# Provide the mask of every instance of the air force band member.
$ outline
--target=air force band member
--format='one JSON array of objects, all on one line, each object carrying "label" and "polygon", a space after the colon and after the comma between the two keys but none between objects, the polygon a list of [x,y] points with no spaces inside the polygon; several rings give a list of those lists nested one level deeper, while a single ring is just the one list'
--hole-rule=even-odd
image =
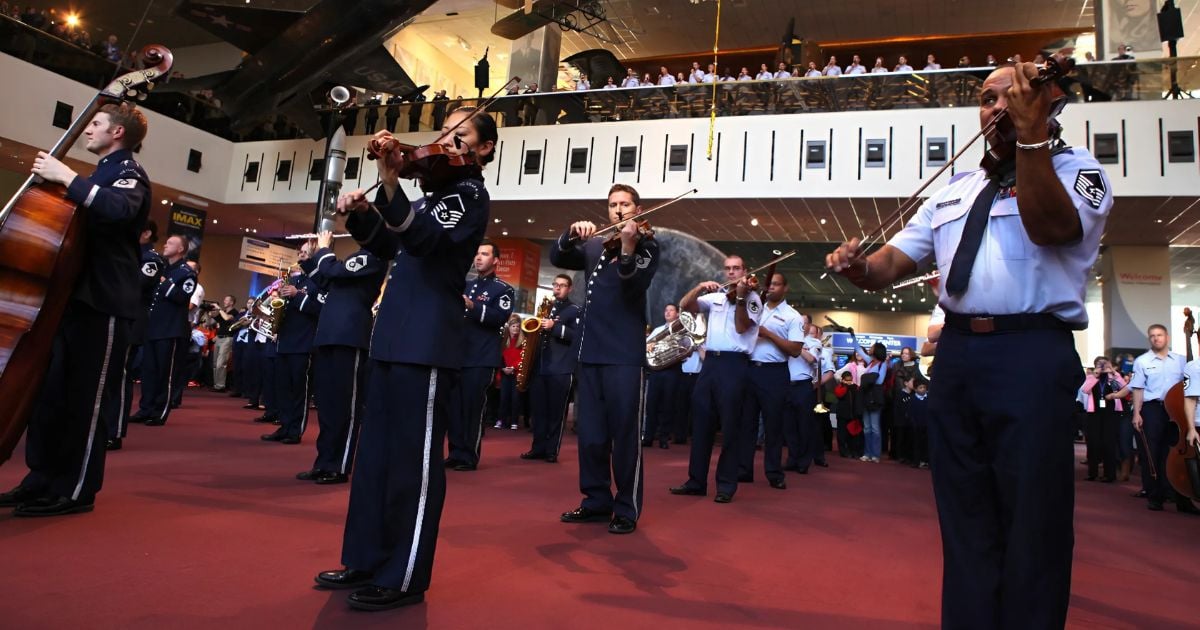
[{"label": "air force band member", "polygon": [[372,321],[371,307],[378,294],[387,269],[385,263],[365,248],[359,249],[340,261],[332,251],[332,233],[323,231],[318,237],[318,250],[313,256],[317,266],[311,275],[326,293],[314,339],[314,375],[318,385],[315,390],[320,432],[317,439],[317,456],[311,470],[298,474],[297,478],[323,484],[345,483],[350,475],[365,400],[366,352],[369,347]]},{"label": "air force band member", "polygon": [[30,470],[18,487],[0,495],[0,507],[15,507],[15,516],[50,516],[90,511],[102,484],[107,430],[100,412],[107,399],[119,398],[123,385],[121,377],[132,323],[139,315],[139,235],[147,219],[151,202],[150,180],[132,155],[147,133],[146,117],[131,104],[105,104],[84,129],[87,150],[101,157],[95,171],[86,179],[46,152],[39,152],[31,171],[46,181],[66,186],[66,198],[77,204],[85,222],[80,234],[86,258],[53,341],[48,368],[26,433],[26,462]]},{"label": "air force band member", "polygon": [[749,367],[749,356],[758,337],[757,328],[762,312],[761,297],[748,285],[743,258],[733,255],[725,259],[724,268],[727,281],[733,283],[731,292],[722,291],[718,283],[710,281],[700,283],[681,299],[681,308],[693,314],[704,312],[708,318],[704,363],[694,390],[692,404],[694,426],[687,480],[684,484],[670,488],[671,494],[705,496],[715,433],[720,429],[723,441],[716,472],[717,491],[714,500],[719,503],[730,503],[736,491],[739,475],[738,443],[743,410],[743,395]]},{"label": "air force band member", "polygon": [[646,292],[660,264],[659,244],[651,237],[641,237],[633,217],[642,211],[637,190],[625,184],[613,184],[608,195],[608,213],[611,223],[624,221],[616,243],[606,243],[606,239],[592,236],[597,227],[589,221],[576,222],[560,237],[551,251],[551,263],[557,267],[584,271],[586,287],[579,357],[575,428],[578,438],[581,506],[560,516],[563,522],[609,521],[610,534],[632,534],[642,510],[643,487],[640,424],[643,408],[643,372],[645,361]]},{"label": "air force band member", "polygon": [[520,455],[521,459],[543,459],[548,462],[557,462],[578,356],[577,333],[580,323],[580,307],[569,300],[573,282],[568,274],[559,274],[554,278],[552,286],[554,300],[547,318],[541,321],[540,345],[536,358],[530,385],[530,401],[533,429],[533,442],[529,451]]},{"label": "air force band member", "polygon": [[[342,555],[344,569],[321,572],[315,582],[327,588],[357,589],[347,600],[352,608],[382,610],[421,602],[430,584],[439,525],[445,497],[445,470],[441,462],[449,411],[449,397],[464,355],[463,300],[466,273],[488,227],[490,200],[480,168],[492,160],[497,134],[495,122],[486,112],[469,119],[472,108],[460,108],[448,116],[438,142],[449,155],[472,155],[478,165],[460,167],[451,181],[424,189],[425,194],[411,204],[399,185],[397,155],[377,161],[383,185],[370,205],[359,191],[339,198],[338,211],[352,213],[345,225],[356,240],[382,260],[393,260],[371,338],[367,402],[351,488]],[[385,139],[391,134],[380,130],[375,137]]]},{"label": "air force band member", "polygon": [[1111,188],[1102,166],[1084,149],[1066,147],[1052,135],[1050,84],[1035,88],[1030,82],[1038,70],[1029,63],[994,70],[982,85],[979,114],[982,127],[1006,106],[1016,138],[993,132],[986,137],[992,146],[1010,147],[1015,157],[991,169],[960,172],[929,198],[901,232],[868,257],[855,238],[826,257],[826,265],[864,289],[877,290],[915,272],[918,266],[935,259],[943,279],[940,301],[947,315],[937,350],[937,375],[929,394],[931,466],[944,552],[942,623],[946,628],[1063,627],[1067,618],[1072,560],[1074,484],[1074,397],[1084,379],[1071,331],[1087,327],[1084,293],[1112,201]]},{"label": "air force band member", "polygon": [[298,260],[299,269],[293,269],[289,278],[279,289],[279,296],[286,300],[285,310],[277,332],[276,347],[275,391],[280,425],[275,432],[261,436],[262,441],[272,441],[291,445],[298,444],[307,427],[311,384],[309,379],[314,338],[325,295],[310,275],[316,264],[311,255],[316,245],[308,240],[301,247]]},{"label": "air force band member", "polygon": [[[647,375],[645,410],[645,424],[642,434],[642,447],[651,447],[657,438],[660,449],[669,449],[668,441],[672,432],[679,433],[679,415],[686,417],[689,400],[685,396],[686,384],[682,369],[685,360],[669,367],[652,370]],[[679,306],[673,302],[664,306],[664,323],[652,330],[646,340],[652,339],[664,333],[679,318]],[[681,435],[676,435],[674,439],[686,441],[686,431]],[[653,344],[647,342],[647,353],[651,351]]]},{"label": "air force band member", "polygon": [[189,304],[197,285],[195,273],[185,259],[188,249],[187,238],[181,235],[172,235],[165,241],[162,254],[167,263],[163,273],[163,280],[158,286],[149,311],[143,355],[141,396],[138,412],[129,420],[152,426],[160,426],[166,423],[171,407],[170,402],[174,379],[182,372],[178,365],[186,359],[191,337],[191,329],[188,319]]},{"label": "air force band member", "polygon": [[444,464],[458,471],[476,470],[480,460],[486,395],[495,378],[496,370],[503,365],[501,342],[502,329],[512,312],[515,289],[494,274],[500,255],[499,246],[487,240],[478,247],[473,264],[479,276],[469,284],[462,298],[465,308],[463,315],[464,354],[459,386],[453,395],[451,422],[449,433],[449,456]]}]

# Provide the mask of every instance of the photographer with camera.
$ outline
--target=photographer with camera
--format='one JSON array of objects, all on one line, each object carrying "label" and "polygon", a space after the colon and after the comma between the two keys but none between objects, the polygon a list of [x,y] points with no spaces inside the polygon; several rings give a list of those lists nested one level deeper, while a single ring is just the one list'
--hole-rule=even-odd
[{"label": "photographer with camera", "polygon": [[227,392],[227,381],[229,361],[232,353],[235,333],[229,329],[241,316],[241,312],[236,307],[236,297],[232,295],[225,295],[220,305],[212,304],[209,312],[216,322],[216,335],[214,343],[213,364],[213,392]]}]

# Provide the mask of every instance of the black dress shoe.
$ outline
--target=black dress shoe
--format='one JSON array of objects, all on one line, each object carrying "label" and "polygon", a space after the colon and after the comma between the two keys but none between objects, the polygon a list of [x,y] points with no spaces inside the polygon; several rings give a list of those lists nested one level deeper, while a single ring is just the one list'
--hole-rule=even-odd
[{"label": "black dress shoe", "polygon": [[714,502],[719,503],[730,503],[732,500],[732,495],[725,493],[717,493],[714,498]]},{"label": "black dress shoe", "polygon": [[32,489],[24,486],[19,485],[8,492],[0,493],[0,507],[16,507],[22,504],[33,501],[44,496],[44,493]]},{"label": "black dress shoe", "polygon": [[169,407],[173,410],[175,409],[179,409],[181,407],[181,403],[171,403]]},{"label": "black dress shoe", "polygon": [[1152,511],[1163,511],[1163,504],[1160,502],[1156,502],[1152,501],[1148,503],[1147,508]]},{"label": "black dress shoe", "polygon": [[478,467],[475,465],[469,464],[465,462],[458,462],[453,468],[454,471],[475,471]]},{"label": "black dress shoe", "polygon": [[555,463],[559,460],[557,455],[550,454],[552,455],[546,455],[544,459],[547,463]]},{"label": "black dress shoe", "polygon": [[165,419],[161,418],[151,418],[144,421],[144,426],[165,426]]},{"label": "black dress shoe", "polygon": [[1193,515],[1200,515],[1200,510],[1190,500],[1186,501],[1176,500],[1176,507],[1178,512]]},{"label": "black dress shoe", "polygon": [[788,464],[783,467],[784,472],[785,471],[794,471],[798,470],[798,468],[796,464]]},{"label": "black dress shoe", "polygon": [[295,478],[302,481],[312,481],[326,472],[318,469],[306,470],[295,475]]},{"label": "black dress shoe", "polygon": [[242,392],[238,391],[234,390],[236,391],[230,391],[228,396],[238,398],[243,397],[243,396]]},{"label": "black dress shoe", "polygon": [[643,439],[641,442],[641,446],[644,447],[649,447],[653,446],[653,439]]},{"label": "black dress shoe", "polygon": [[424,592],[407,593],[397,589],[393,589],[371,585],[352,593],[346,600],[350,607],[361,610],[372,611],[388,610],[404,606],[417,604],[424,600]]},{"label": "black dress shoe", "polygon": [[769,484],[771,488],[778,489],[782,490],[787,488],[786,481],[783,479],[778,479],[776,480],[769,480]]},{"label": "black dress shoe", "polygon": [[829,464],[825,460],[821,460],[815,462],[817,466],[825,468],[829,468]]},{"label": "black dress shoe", "polygon": [[686,439],[680,440],[676,439],[678,440],[673,440],[672,443],[678,445],[684,445],[688,444]]},{"label": "black dress shoe", "polygon": [[612,512],[589,509],[581,506],[571,511],[563,513],[560,517],[561,521],[567,523],[579,523],[603,521],[612,518]]},{"label": "black dress shoe", "polygon": [[90,512],[94,509],[94,499],[88,500],[72,500],[65,497],[45,497],[22,503],[12,512],[15,517],[45,517]]},{"label": "black dress shoe", "polygon": [[248,403],[244,405],[241,408],[250,410],[257,409],[258,405],[254,403]]},{"label": "black dress shoe", "polygon": [[294,436],[285,436],[278,441],[282,444],[293,445],[299,444],[302,440],[298,437]]},{"label": "black dress shoe", "polygon": [[210,389],[211,392],[216,393],[224,393],[228,391],[227,388],[221,387],[223,388],[217,388],[215,387]]},{"label": "black dress shoe", "polygon": [[258,423],[274,423],[276,420],[276,416],[269,414],[264,414],[260,416],[253,419],[253,422]]},{"label": "black dress shoe", "polygon": [[269,434],[264,434],[260,436],[260,439],[264,441],[272,441],[281,442],[287,437],[285,432],[280,431],[276,431]]},{"label": "black dress shoe", "polygon": [[449,458],[444,461],[444,468],[454,468],[463,462],[456,459]]},{"label": "black dress shoe", "polygon": [[1094,481],[1098,478],[1097,477],[1096,475],[1087,475],[1085,478],[1086,481]]},{"label": "black dress shoe", "polygon": [[135,414],[127,418],[127,421],[131,423],[145,423],[151,417],[139,414]]},{"label": "black dress shoe", "polygon": [[334,471],[322,471],[314,480],[317,485],[330,485],[346,483],[348,480],[348,476]]},{"label": "black dress shoe", "polygon": [[531,451],[526,451],[528,452],[521,453],[519,457],[524,460],[534,460],[543,459],[546,457],[544,454]]},{"label": "black dress shoe", "polygon": [[113,438],[106,441],[106,450],[110,451],[121,450],[123,445],[122,438]]},{"label": "black dress shoe", "polygon": [[1144,498],[1148,497],[1148,492],[1145,490],[1140,490],[1131,494],[1131,496],[1135,498]]},{"label": "black dress shoe", "polygon": [[688,486],[686,484],[669,488],[669,492],[674,495],[695,496],[706,496],[706,490],[696,488]]},{"label": "black dress shoe", "polygon": [[315,582],[320,586],[331,589],[340,589],[359,588],[368,585],[373,578],[373,573],[369,572],[350,569],[341,569],[322,572],[315,577]]},{"label": "black dress shoe", "polygon": [[621,516],[614,516],[611,521],[608,527],[609,533],[616,534],[628,534],[633,533],[636,529],[636,522],[631,519]]}]

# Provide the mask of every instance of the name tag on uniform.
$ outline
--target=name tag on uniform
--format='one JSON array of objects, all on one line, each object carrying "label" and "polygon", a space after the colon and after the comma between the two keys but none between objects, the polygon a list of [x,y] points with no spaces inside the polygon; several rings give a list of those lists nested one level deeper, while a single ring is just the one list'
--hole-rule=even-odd
[{"label": "name tag on uniform", "polygon": [[1102,397],[1099,401],[1099,405],[1098,405],[1100,409],[1105,409],[1106,407],[1106,402],[1108,402],[1104,399]]},{"label": "name tag on uniform", "polygon": [[955,199],[938,203],[935,207],[935,209],[939,209],[950,206],[958,204],[961,202],[961,198]]}]

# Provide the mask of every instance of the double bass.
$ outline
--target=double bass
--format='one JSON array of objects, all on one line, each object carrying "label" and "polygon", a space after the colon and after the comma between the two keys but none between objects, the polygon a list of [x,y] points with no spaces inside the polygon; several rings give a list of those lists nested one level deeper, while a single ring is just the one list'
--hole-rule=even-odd
[{"label": "double bass", "polygon": [[[1188,430],[1195,418],[1188,418],[1187,407],[1190,403],[1186,400],[1185,391],[1188,381],[1185,375],[1185,380],[1172,387],[1164,397],[1164,407],[1171,421],[1176,424],[1178,431],[1178,439],[1169,452],[1165,472],[1170,485],[1178,492],[1194,501],[1200,501],[1200,453],[1195,445],[1187,442]],[[1186,358],[1189,363],[1193,360],[1191,345],[1191,337],[1194,330],[1194,319],[1190,308],[1185,308],[1184,337],[1186,345]]]},{"label": "double bass", "polygon": [[[32,174],[0,212],[0,411],[0,465],[10,457],[28,422],[51,356],[51,344],[71,296],[84,259],[85,209],[66,199],[64,186],[47,182]],[[157,80],[169,72],[174,57],[164,46],[151,45],[143,48],[141,55],[148,67],[121,75],[97,94],[48,153],[62,161],[102,106],[144,96]]]}]

